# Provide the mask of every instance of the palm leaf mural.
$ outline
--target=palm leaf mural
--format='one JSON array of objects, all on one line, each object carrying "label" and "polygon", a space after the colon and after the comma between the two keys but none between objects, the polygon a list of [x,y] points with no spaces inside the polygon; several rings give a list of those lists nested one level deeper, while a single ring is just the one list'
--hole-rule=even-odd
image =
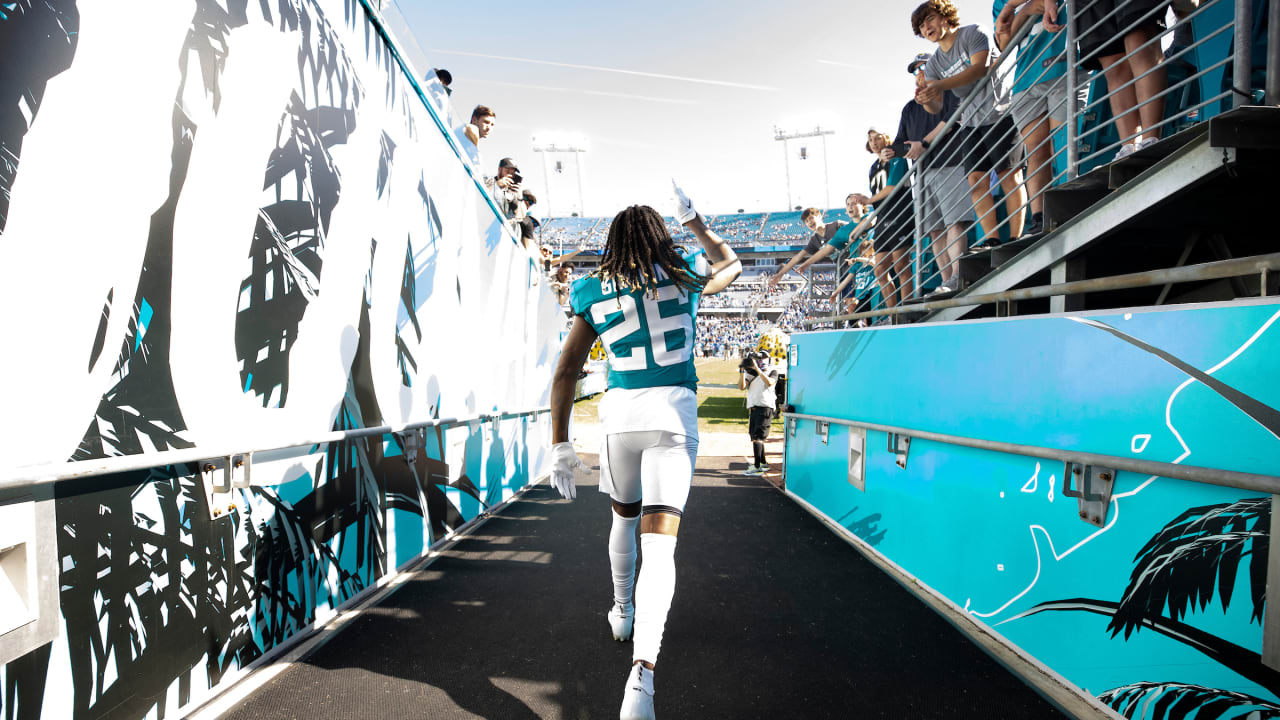
[{"label": "palm leaf mural", "polygon": [[1268,555],[1271,498],[1246,498],[1231,504],[1191,508],[1168,524],[1138,552],[1128,586],[1108,628],[1115,635],[1123,631],[1126,640],[1147,618],[1162,616],[1167,605],[1171,619],[1180,620],[1189,612],[1202,611],[1213,601],[1215,591],[1224,609],[1230,606],[1240,561],[1248,555],[1250,565],[1252,621],[1261,622],[1265,599],[1266,565]]},{"label": "palm leaf mural", "polygon": [[21,58],[21,62],[6,63],[4,77],[0,81],[0,235],[6,226],[11,190],[19,170],[22,147],[26,133],[36,120],[48,81],[71,66],[79,39],[79,16],[75,0],[17,0],[0,3],[0,45],[11,58]]},{"label": "palm leaf mural", "polygon": [[1098,696],[1099,700],[1126,717],[1140,716],[1149,720],[1176,720],[1193,717],[1197,720],[1265,720],[1269,718],[1280,718],[1280,705],[1242,693],[1181,683],[1136,683],[1110,690]]},{"label": "palm leaf mural", "polygon": [[[1045,612],[1087,612],[1111,617],[1107,629],[1113,638],[1123,632],[1126,639],[1141,629],[1151,630],[1200,651],[1212,660],[1267,689],[1280,695],[1280,673],[1263,665],[1260,654],[1183,622],[1187,614],[1205,610],[1216,596],[1225,610],[1229,606],[1241,561],[1249,555],[1252,621],[1261,622],[1264,610],[1271,498],[1265,497],[1188,509],[1165,526],[1138,551],[1130,578],[1120,602],[1082,598],[1071,598],[1041,603],[1009,620],[1014,620]],[[1145,717],[1231,717],[1280,717],[1280,713],[1252,716],[1257,698],[1176,683],[1140,683],[1109,691],[1107,702],[1130,717],[1134,711]],[[1164,714],[1148,715],[1144,709],[1153,698]],[[1141,701],[1129,702],[1140,695]]]}]

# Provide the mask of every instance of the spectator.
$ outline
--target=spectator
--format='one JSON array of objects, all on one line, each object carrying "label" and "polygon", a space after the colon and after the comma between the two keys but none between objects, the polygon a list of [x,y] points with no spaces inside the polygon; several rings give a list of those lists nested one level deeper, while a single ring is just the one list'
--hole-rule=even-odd
[{"label": "spectator", "polygon": [[1012,120],[1002,113],[1007,106],[1007,97],[1002,85],[989,76],[988,63],[991,50],[991,39],[976,25],[960,26],[957,10],[950,0],[928,0],[916,8],[911,17],[913,32],[939,46],[923,67],[925,82],[917,91],[916,99],[932,114],[943,110],[943,92],[952,90],[963,103],[972,98],[961,110],[955,143],[961,156],[961,163],[968,175],[971,199],[984,233],[980,246],[999,245],[997,222],[990,192],[989,173],[995,171],[1005,192],[1011,238],[1022,235],[1023,219],[1018,211],[1026,205],[1026,197],[1019,171],[1012,162],[1015,129]]},{"label": "spectator", "polygon": [[1195,41],[1192,23],[1183,21],[1198,9],[1200,0],[1173,0],[1170,6],[1175,22],[1172,41],[1163,54],[1164,60],[1185,63],[1191,66],[1190,58],[1184,56],[1185,51],[1191,48]]},{"label": "spectator", "polygon": [[[821,247],[796,266],[797,271],[802,272],[834,253],[842,250],[849,245],[852,237],[860,237],[865,233],[872,233],[870,229],[873,216],[868,214],[868,208],[862,203],[866,196],[856,193],[851,193],[846,199],[846,211],[852,222],[839,228],[833,236]],[[833,290],[832,302],[837,302]]]},{"label": "spectator", "polygon": [[519,199],[522,210],[519,225],[521,240],[526,250],[536,259],[538,255],[537,231],[540,226],[539,221],[530,214],[530,209],[537,201],[535,195],[527,190],[523,190]]},{"label": "spectator", "polygon": [[[959,154],[954,147],[955,143],[942,143],[926,157],[921,156],[937,141],[947,122],[958,109],[959,101],[951,91],[944,91],[941,112],[931,113],[913,98],[904,105],[892,153],[906,145],[906,157],[917,163],[920,182],[916,187],[915,202],[920,206],[921,236],[928,235],[939,272],[941,285],[934,293],[947,292],[958,287],[958,260],[967,248],[966,231],[970,223],[970,208],[963,188],[967,186],[965,173],[960,164]],[[926,82],[922,68],[931,56],[922,53],[915,56],[906,69],[914,76],[917,89]]]},{"label": "spectator", "polygon": [[[872,241],[868,239],[861,243],[858,254],[850,259],[849,269],[831,296],[833,305],[839,300],[844,300],[841,309],[846,313],[866,312],[879,305],[875,300],[876,286],[874,268],[874,251]],[[857,327],[864,327],[868,324],[864,318],[857,321]]]},{"label": "spectator", "polygon": [[835,235],[838,230],[846,224],[840,221],[829,223],[824,222],[822,210],[811,207],[803,211],[801,217],[802,221],[813,233],[806,246],[798,252],[776,273],[769,278],[767,286],[771,289],[777,285],[781,278],[799,263],[816,252]]},{"label": "spectator", "polygon": [[572,266],[569,264],[560,264],[556,269],[552,278],[551,285],[552,289],[556,292],[558,301],[561,306],[569,306],[569,297],[572,280],[571,272]]},{"label": "spectator", "polygon": [[451,89],[452,75],[447,69],[437,68],[434,72],[437,78],[444,87],[447,95],[451,95],[452,91]]},{"label": "spectator", "polygon": [[1029,195],[1031,221],[1024,234],[1035,235],[1043,233],[1043,193],[1053,181],[1053,135],[1067,120],[1072,109],[1079,111],[1084,107],[1088,87],[1083,82],[1072,99],[1067,97],[1065,50],[1066,34],[1061,32],[1050,32],[1046,26],[1045,13],[1046,3],[1055,5],[1058,23],[1065,22],[1065,4],[1060,0],[994,0],[993,9],[995,16],[995,40],[1000,48],[1006,50],[1009,43],[1025,24],[1032,23],[1032,28],[1017,46],[1017,59],[1010,112],[1021,134],[1027,163],[1026,187]]},{"label": "spectator", "polygon": [[485,178],[486,185],[497,203],[499,209],[512,229],[513,233],[518,232],[520,223],[524,217],[525,207],[522,202],[523,191],[521,187],[522,178],[519,169],[510,157],[501,159],[498,166],[497,175],[492,178]]},{"label": "spectator", "polygon": [[[1164,93],[1167,83],[1160,42],[1151,42],[1165,31],[1163,9],[1169,5],[1169,0],[1094,0],[1080,11],[1077,24],[1081,31],[1078,44],[1081,66],[1089,70],[1103,70],[1110,93],[1109,102],[1122,145],[1115,159],[1121,159],[1159,140],[1158,126],[1164,115]],[[1044,8],[1046,29],[1056,32],[1064,28],[1056,16],[1056,5],[1051,3]]]},{"label": "spectator", "polygon": [[496,114],[489,108],[483,105],[477,105],[474,109],[469,123],[462,127],[462,136],[467,142],[462,143],[464,149],[472,161],[473,165],[478,168],[482,166],[482,161],[479,149],[479,142],[489,135],[496,123]]},{"label": "spectator", "polygon": [[913,280],[910,270],[913,219],[908,193],[894,191],[907,175],[907,160],[893,156],[888,135],[872,129],[868,129],[866,150],[877,157],[869,169],[869,176],[871,196],[855,195],[856,200],[876,208],[871,222],[874,228],[875,271],[886,307],[893,307],[910,298],[913,293]]},{"label": "spectator", "polygon": [[762,475],[770,468],[765,461],[764,442],[768,437],[775,410],[776,396],[774,386],[777,381],[777,372],[768,353],[760,351],[749,351],[743,358],[739,367],[739,389],[748,391],[746,399],[749,416],[748,434],[752,444],[755,464],[743,474]]}]

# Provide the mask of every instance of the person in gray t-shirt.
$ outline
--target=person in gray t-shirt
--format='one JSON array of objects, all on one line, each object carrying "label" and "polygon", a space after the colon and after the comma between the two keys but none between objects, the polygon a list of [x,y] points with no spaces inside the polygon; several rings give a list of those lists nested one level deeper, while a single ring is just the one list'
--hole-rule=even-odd
[{"label": "person in gray t-shirt", "polygon": [[[939,43],[939,47],[925,64],[923,70],[930,87],[948,79],[947,86],[962,102],[972,94],[977,94],[973,101],[961,110],[960,125],[967,127],[977,127],[995,123],[1001,113],[996,109],[1007,107],[1009,98],[1002,87],[998,87],[986,71],[987,60],[992,50],[991,38],[974,24],[951,29],[949,38],[940,38],[933,41]],[[951,39],[949,46],[943,47],[942,39]],[[982,56],[982,64],[976,64],[975,59]],[[981,69],[969,72],[974,66]]]},{"label": "person in gray t-shirt", "polygon": [[961,164],[967,173],[971,200],[985,237],[975,247],[1000,245],[997,219],[989,189],[989,174],[995,170],[1005,191],[1010,238],[1021,236],[1025,220],[1026,191],[1022,184],[1020,160],[1013,157],[1017,142],[1017,129],[1006,113],[1009,95],[989,74],[992,39],[975,25],[961,26],[956,8],[951,0],[927,0],[912,13],[911,22],[914,33],[936,44],[938,48],[922,68],[925,80],[915,97],[929,112],[936,113],[942,110],[942,93],[950,89],[961,101],[959,124],[953,144],[960,146]]}]

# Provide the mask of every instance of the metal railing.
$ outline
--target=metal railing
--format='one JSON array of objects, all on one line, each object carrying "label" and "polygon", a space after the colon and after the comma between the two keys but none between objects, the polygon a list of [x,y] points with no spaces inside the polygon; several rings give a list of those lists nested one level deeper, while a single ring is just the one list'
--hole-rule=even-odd
[{"label": "metal railing", "polygon": [[817,326],[911,313],[918,313],[955,307],[1028,300],[1093,292],[1102,292],[1253,275],[1260,275],[1261,296],[1267,296],[1268,274],[1280,270],[1280,253],[1264,255],[1076,281],[916,303],[906,306],[843,314],[822,318],[807,318],[802,322],[808,326]]},{"label": "metal railing", "polygon": [[[960,289],[959,260],[968,251],[971,228],[982,246],[1022,237],[1033,212],[1042,212],[1044,193],[1143,141],[1149,142],[1207,117],[1230,97],[1236,106],[1251,100],[1252,0],[1204,0],[1164,30],[1156,31],[1168,5],[1125,17],[1126,2],[1104,14],[1097,11],[1099,0],[1067,0],[1061,9],[1062,49],[1019,63],[1018,53],[1030,53],[1032,33],[1044,40],[1037,16],[1021,21],[981,83],[989,83],[993,93],[969,92],[897,185],[863,218],[845,251],[836,255],[840,274],[857,270],[856,264],[872,265],[872,289],[880,289],[882,308],[868,307],[872,291],[860,295],[844,294],[862,305],[852,315],[833,301],[832,316],[821,321],[870,316],[865,311],[888,310],[926,295],[924,289],[938,283],[950,290]],[[1007,88],[1018,87],[1010,101],[1017,104],[1025,91],[1045,83],[1061,83],[1065,89],[1043,115],[1037,115],[1021,129],[1008,120],[1014,113],[999,102]],[[1280,99],[1280,29],[1271,21],[1267,63],[1278,70],[1267,75],[1269,103]],[[943,209],[942,227],[925,227],[925,197],[931,197],[930,207]],[[1207,87],[1232,62],[1235,69],[1218,93]],[[960,116],[991,114],[986,124],[963,128]],[[1206,57],[1229,36],[1235,49],[1218,57]],[[1162,49],[1163,38],[1191,33],[1191,40]],[[1005,217],[1000,217],[992,187],[999,180]],[[1000,171],[968,171],[986,158]],[[1108,43],[1119,40],[1119,55],[1102,56]],[[1119,28],[1101,44],[1092,40],[1112,26]],[[876,232],[894,235],[878,239],[883,251],[871,252]],[[1050,123],[1048,117],[1065,109],[1065,124]],[[1085,64],[1106,65],[1083,76]],[[1088,86],[1095,95],[1086,99],[1080,91]],[[1170,69],[1185,75],[1169,82]],[[1277,16],[1276,3],[1271,3],[1270,16]],[[1112,119],[1097,120],[1110,109]],[[990,108],[974,106],[979,102],[992,103]],[[1061,69],[1061,80],[1049,77]]]},{"label": "metal railing", "polygon": [[529,410],[497,413],[483,413],[470,416],[435,419],[411,423],[326,432],[315,436],[246,449],[242,446],[228,445],[211,448],[201,447],[69,462],[7,468],[0,468],[0,492],[48,484],[66,480],[143,470],[170,465],[196,463],[209,459],[270,453],[342,442],[366,437],[405,433],[430,428],[477,424],[521,418],[551,412],[548,406]]},{"label": "metal railing", "polygon": [[784,412],[783,417],[790,421],[805,420],[832,423],[905,437],[1016,455],[1083,465],[1104,466],[1115,470],[1241,489],[1270,494],[1280,494],[1280,480],[1278,476],[1147,460],[1142,459],[1004,442],[818,415]]}]

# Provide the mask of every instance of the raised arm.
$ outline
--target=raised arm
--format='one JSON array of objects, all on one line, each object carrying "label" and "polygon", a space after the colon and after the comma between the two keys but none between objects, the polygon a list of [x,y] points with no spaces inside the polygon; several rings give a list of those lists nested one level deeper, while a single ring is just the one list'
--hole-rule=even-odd
[{"label": "raised arm", "polygon": [[715,294],[725,289],[741,274],[742,268],[741,263],[732,249],[718,234],[708,228],[700,216],[696,216],[684,224],[695,236],[699,241],[711,262],[710,279],[702,291],[703,295]]},{"label": "raised arm", "polygon": [[836,249],[832,244],[824,244],[819,250],[796,266],[797,272],[802,272],[809,267],[834,253]]},{"label": "raised arm", "polygon": [[801,250],[794,255],[780,270],[769,278],[768,287],[770,289],[774,288],[782,278],[810,254],[805,250]]},{"label": "raised arm", "polygon": [[672,178],[675,204],[674,218],[690,230],[700,242],[711,264],[709,281],[703,289],[701,294],[706,295],[716,294],[726,288],[741,274],[742,266],[736,254],[718,234],[709,229],[694,209],[692,203]]}]

